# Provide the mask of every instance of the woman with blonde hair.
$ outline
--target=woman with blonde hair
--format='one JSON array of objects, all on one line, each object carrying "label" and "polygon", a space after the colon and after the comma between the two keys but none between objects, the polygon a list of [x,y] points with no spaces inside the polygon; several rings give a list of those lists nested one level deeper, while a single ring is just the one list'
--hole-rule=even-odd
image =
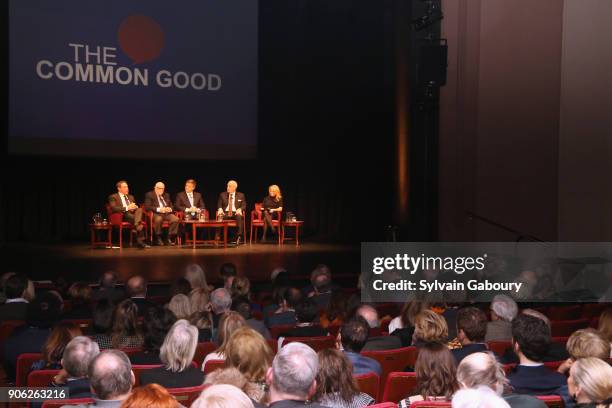
[{"label": "woman with blonde hair", "polygon": [[570,369],[570,374],[567,382],[569,391],[571,398],[577,402],[577,407],[603,408],[612,408],[612,368],[609,364],[598,358],[589,357],[579,359],[574,362]]},{"label": "woman with blonde hair", "polygon": [[227,343],[226,354],[226,367],[235,367],[241,372],[252,386],[248,395],[250,398],[259,403],[265,403],[264,399],[267,399],[267,387],[265,379],[266,374],[272,363],[273,358],[273,354],[269,345],[262,335],[250,328],[245,326],[235,331]]},{"label": "woman with blonde hair", "polygon": [[268,189],[269,195],[265,197],[262,201],[262,209],[264,221],[264,226],[262,242],[266,242],[267,238],[267,232],[268,228],[271,230],[272,234],[277,234],[272,222],[275,213],[281,213],[283,209],[283,200],[281,191],[278,185],[274,185],[270,185]]},{"label": "woman with blonde hair", "polygon": [[190,323],[197,327],[199,332],[199,338],[198,342],[207,342],[211,340],[212,336],[212,318],[210,308],[210,296],[207,290],[200,288],[196,288],[190,292],[189,297],[191,310]]},{"label": "woman with blonde hair", "polygon": [[189,299],[186,295],[182,294],[174,295],[166,307],[173,312],[177,319],[189,319],[191,315],[191,304]]},{"label": "woman with blonde hair", "polygon": [[437,343],[446,344],[448,340],[448,327],[445,319],[438,314],[430,310],[423,310],[414,318],[415,328],[413,338],[413,345],[420,346],[426,343]]},{"label": "woman with blonde hair", "polygon": [[185,278],[190,284],[192,289],[202,288],[210,292],[214,289],[208,285],[204,269],[199,265],[194,263],[187,266],[185,274]]},{"label": "woman with blonde hair", "polygon": [[204,370],[207,362],[211,360],[225,360],[226,356],[227,346],[234,332],[241,328],[246,326],[246,321],[238,312],[230,311],[222,316],[219,323],[217,343],[221,345],[216,350],[206,356],[202,364],[202,370]]},{"label": "woman with blonde hair", "polygon": [[205,389],[201,394],[194,402],[191,406],[193,408],[253,408],[254,405],[247,395],[238,388],[232,385],[224,384],[220,384],[211,386]]}]

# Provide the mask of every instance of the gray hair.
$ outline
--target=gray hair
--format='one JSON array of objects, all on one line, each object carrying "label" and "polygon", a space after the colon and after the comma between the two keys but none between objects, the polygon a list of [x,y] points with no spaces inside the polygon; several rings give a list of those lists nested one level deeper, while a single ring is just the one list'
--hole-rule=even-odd
[{"label": "gray hair", "polygon": [[84,336],[76,336],[68,343],[63,353],[62,360],[62,365],[66,372],[72,377],[79,378],[87,376],[89,364],[100,352],[99,345],[88,337]]},{"label": "gray hair", "polygon": [[174,323],[174,324],[166,336],[160,350],[160,359],[167,369],[173,372],[181,372],[191,365],[196,350],[198,339],[198,329],[185,320],[181,319]]},{"label": "gray hair", "polygon": [[117,397],[131,392],[133,377],[130,360],[124,352],[113,349],[110,350],[106,350],[98,354],[91,362],[88,370],[88,374],[92,388],[98,398],[104,400],[111,400]]},{"label": "gray hair", "polygon": [[465,389],[457,391],[452,398],[452,408],[510,408],[510,405],[502,398],[489,388],[484,386],[473,389]]},{"label": "gray hair", "polygon": [[190,299],[186,295],[182,294],[178,294],[173,296],[170,301],[168,305],[168,309],[173,312],[177,319],[188,319],[192,312]]},{"label": "gray hair", "polygon": [[211,297],[211,305],[213,312],[217,314],[222,313],[230,309],[232,304],[231,294],[224,288],[218,288],[212,292]]},{"label": "gray hair", "polygon": [[273,381],[272,386],[279,392],[300,398],[305,399],[309,397],[309,392],[318,372],[319,366],[317,355],[313,349],[302,343],[296,342],[292,342],[280,349],[274,358],[272,365],[273,377]]},{"label": "gray hair", "polygon": [[504,388],[508,381],[502,366],[496,359],[492,353],[488,352],[477,352],[466,356],[460,363],[457,368],[457,379],[462,388],[475,388],[481,386],[486,386],[495,390],[500,396]]},{"label": "gray hair", "polygon": [[378,311],[374,307],[370,305],[365,304],[360,306],[357,310],[356,314],[362,317],[367,321],[370,328],[376,328],[380,326]]},{"label": "gray hair", "polygon": [[504,321],[510,322],[517,316],[518,312],[518,307],[516,303],[513,299],[506,295],[498,294],[492,300],[491,307],[492,311]]},{"label": "gray hair", "polygon": [[205,389],[197,399],[192,403],[191,408],[253,408],[253,403],[249,397],[241,390],[233,385],[225,384],[219,384],[217,385],[213,385]]}]

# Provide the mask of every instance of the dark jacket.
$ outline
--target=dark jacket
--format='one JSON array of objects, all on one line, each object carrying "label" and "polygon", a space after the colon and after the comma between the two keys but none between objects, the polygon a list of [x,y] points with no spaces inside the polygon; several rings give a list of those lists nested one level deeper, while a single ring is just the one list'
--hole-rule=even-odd
[{"label": "dark jacket", "polygon": [[[109,195],[108,200],[111,210],[114,213],[121,213],[125,212],[125,208],[122,201],[120,196],[118,192],[113,194]],[[137,204],[135,200],[133,195],[129,194],[128,193],[128,198],[130,202],[130,203],[134,203]]]},{"label": "dark jacket", "polygon": [[[187,195],[186,191],[182,191],[176,194],[175,201],[175,209],[178,211],[185,211],[186,208],[190,208],[191,204]],[[205,208],[205,204],[200,193],[195,191],[191,194],[193,194],[193,198],[194,206],[199,209],[204,210]]]},{"label": "dark jacket", "polygon": [[27,311],[28,303],[24,302],[14,302],[12,303],[8,303],[0,306],[0,321],[13,320],[25,320]]},{"label": "dark jacket", "polygon": [[566,378],[561,374],[551,370],[543,365],[531,366],[517,365],[508,377],[511,386],[513,387],[514,393],[520,394],[537,395],[546,395],[557,394],[562,386],[567,384]]},{"label": "dark jacket", "polygon": [[319,326],[301,326],[299,327],[295,327],[280,335],[282,337],[315,337],[326,336],[328,335],[328,331]]},{"label": "dark jacket", "polygon": [[[235,206],[236,210],[238,209],[242,209],[243,215],[246,213],[247,205],[246,199],[244,194],[236,191],[235,194]],[[221,208],[224,212],[228,205],[229,193],[226,191],[220,193],[218,198],[217,205],[217,209]]]},{"label": "dark jacket", "polygon": [[456,349],[451,350],[451,352],[455,358],[458,365],[461,362],[463,358],[473,353],[480,352],[485,352],[488,350],[485,344],[481,343],[473,343],[463,346],[462,348]]},{"label": "dark jacket", "polygon": [[[153,191],[146,192],[144,206],[145,204],[145,210],[148,211],[156,212],[156,209],[160,207],[157,194]],[[169,207],[173,209],[173,204],[171,200],[170,196],[166,191],[162,195],[164,202],[165,200],[166,207]]]},{"label": "dark jacket", "polygon": [[402,343],[400,338],[396,336],[376,336],[368,339],[362,350],[363,351],[373,351],[388,350],[397,349],[402,347]]},{"label": "dark jacket", "polygon": [[155,368],[142,371],[140,378],[141,385],[156,383],[168,388],[178,388],[196,386],[201,385],[204,380],[204,373],[198,368],[190,366],[182,372],[176,373],[170,371],[163,367]]},{"label": "dark jacket", "polygon": [[15,380],[16,362],[19,355],[25,353],[40,353],[40,352],[50,333],[50,329],[42,329],[25,325],[15,329],[0,347],[2,347],[3,362],[6,374],[9,380]]},{"label": "dark jacket", "polygon": [[159,356],[159,352],[150,352],[140,351],[142,352],[135,353],[129,356],[130,362],[134,365],[155,365],[162,364]]}]

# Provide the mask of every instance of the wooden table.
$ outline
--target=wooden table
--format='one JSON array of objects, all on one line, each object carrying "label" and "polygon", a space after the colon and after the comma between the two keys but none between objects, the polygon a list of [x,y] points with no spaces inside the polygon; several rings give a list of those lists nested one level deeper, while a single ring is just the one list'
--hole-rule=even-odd
[{"label": "wooden table", "polygon": [[[186,227],[191,225],[192,231],[192,237],[191,242],[195,250],[197,244],[203,244],[212,243],[218,245],[219,241],[215,239],[213,240],[197,240],[197,228],[210,228],[223,229],[223,239],[224,247],[227,248],[228,230],[228,221],[222,221],[210,220],[208,221],[190,220],[188,221],[183,221],[183,223]],[[188,245],[191,241],[185,236],[185,244]]]},{"label": "wooden table", "polygon": [[[108,247],[112,247],[112,225],[109,223],[104,224],[102,223],[91,223],[89,224],[91,235],[91,247],[94,248],[100,246]],[[98,239],[98,231],[105,231],[107,232],[106,236],[106,240],[104,241]]]},{"label": "wooden table", "polygon": [[295,228],[295,238],[296,246],[300,245],[299,244],[299,231],[301,226],[303,225],[304,221],[283,221],[282,223],[281,234],[281,244],[284,244],[284,240],[288,240],[293,238],[286,238],[285,235],[285,227]]}]

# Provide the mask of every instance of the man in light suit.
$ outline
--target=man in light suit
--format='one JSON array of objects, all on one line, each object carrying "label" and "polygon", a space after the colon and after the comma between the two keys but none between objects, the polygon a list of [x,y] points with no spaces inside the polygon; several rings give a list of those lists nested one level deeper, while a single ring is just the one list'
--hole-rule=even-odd
[{"label": "man in light suit", "polygon": [[175,209],[186,213],[190,213],[193,215],[199,214],[205,210],[205,204],[202,197],[200,193],[194,191],[196,187],[196,180],[190,179],[185,182],[185,190],[178,193],[175,199]]},{"label": "man in light suit", "polygon": [[112,213],[121,213],[123,216],[123,221],[131,223],[136,228],[131,231],[137,234],[137,245],[141,248],[145,248],[149,246],[144,242],[144,226],[141,222],[143,218],[143,210],[137,205],[133,195],[129,194],[129,186],[125,180],[121,180],[116,183],[117,193],[111,194],[108,198],[108,202]]},{"label": "man in light suit", "polygon": [[227,191],[220,193],[217,205],[217,214],[222,215],[224,220],[228,219],[232,219],[236,220],[238,230],[237,233],[236,244],[239,244],[243,236],[244,217],[247,207],[246,199],[244,194],[236,191],[238,184],[235,180],[230,180],[227,184]]},{"label": "man in light suit", "polygon": [[148,211],[153,212],[153,226],[157,245],[165,245],[161,238],[162,232],[162,222],[167,221],[169,225],[168,230],[168,235],[166,244],[171,245],[176,245],[176,237],[178,232],[179,218],[174,214],[173,205],[169,194],[165,190],[165,185],[161,182],[157,182],[154,187],[154,190],[145,194],[145,209]]}]

